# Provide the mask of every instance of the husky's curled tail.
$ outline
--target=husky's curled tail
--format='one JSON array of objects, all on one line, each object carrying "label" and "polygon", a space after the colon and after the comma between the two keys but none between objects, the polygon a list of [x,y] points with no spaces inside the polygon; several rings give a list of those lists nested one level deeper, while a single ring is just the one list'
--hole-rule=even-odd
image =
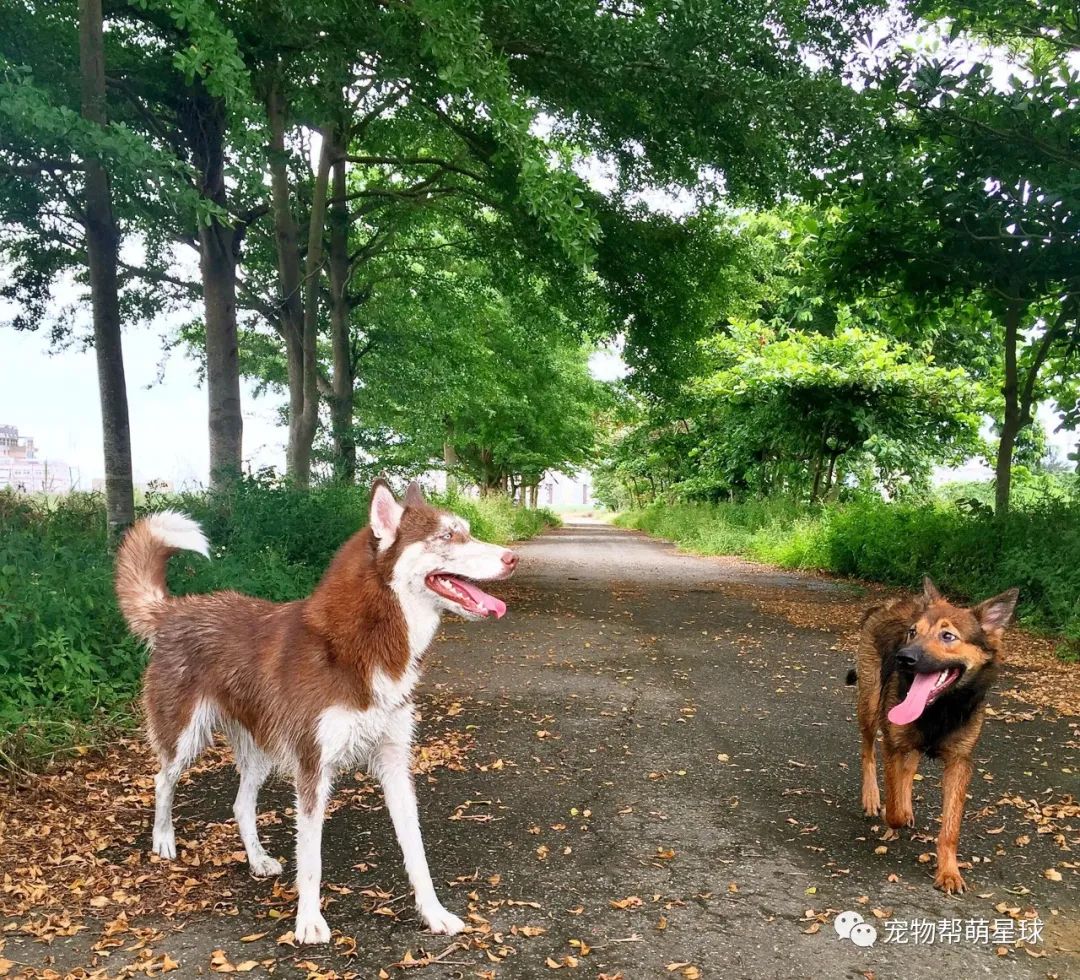
[{"label": "husky's curled tail", "polygon": [[193,519],[175,511],[166,510],[151,515],[137,522],[127,533],[118,550],[116,576],[116,590],[120,609],[132,632],[149,643],[154,639],[158,616],[168,597],[166,582],[166,568],[169,557],[179,550],[192,550],[209,558],[208,543],[200,526]]}]

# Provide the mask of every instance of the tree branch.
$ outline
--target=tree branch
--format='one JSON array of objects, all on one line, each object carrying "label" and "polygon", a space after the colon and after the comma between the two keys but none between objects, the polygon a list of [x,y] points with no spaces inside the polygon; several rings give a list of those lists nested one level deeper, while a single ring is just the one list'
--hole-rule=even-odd
[{"label": "tree branch", "polygon": [[1064,303],[1052,325],[1048,326],[1036,347],[1035,356],[1026,374],[1020,397],[1020,415],[1024,424],[1030,423],[1032,419],[1030,412],[1034,396],[1034,391],[1039,371],[1047,358],[1053,346],[1065,334],[1065,327],[1074,312],[1074,303],[1069,297]]},{"label": "tree branch", "polygon": [[411,166],[430,165],[437,166],[446,171],[458,173],[479,181],[483,179],[482,175],[459,164],[441,158],[427,157],[396,157],[361,155],[346,155],[347,162],[361,165],[392,166],[401,168]]}]

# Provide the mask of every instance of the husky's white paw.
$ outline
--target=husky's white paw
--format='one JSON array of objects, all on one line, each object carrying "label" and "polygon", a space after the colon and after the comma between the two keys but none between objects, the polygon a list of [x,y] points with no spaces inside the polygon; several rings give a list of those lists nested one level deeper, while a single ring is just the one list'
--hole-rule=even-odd
[{"label": "husky's white paw", "polygon": [[326,943],[330,941],[331,933],[327,923],[321,913],[317,912],[312,915],[301,916],[298,912],[294,932],[295,939],[297,943],[306,945]]},{"label": "husky's white paw", "polygon": [[280,876],[283,870],[281,863],[265,853],[253,859],[249,859],[249,866],[251,874],[257,877],[273,877]]},{"label": "husky's white paw", "polygon": [[436,905],[429,908],[419,909],[421,917],[425,922],[432,933],[450,935],[456,935],[464,930],[465,924],[462,919],[450,912],[440,905]]},{"label": "husky's white paw", "polygon": [[153,853],[164,859],[171,860],[175,860],[177,855],[174,831],[170,829],[167,833],[160,833],[154,830],[152,849]]}]

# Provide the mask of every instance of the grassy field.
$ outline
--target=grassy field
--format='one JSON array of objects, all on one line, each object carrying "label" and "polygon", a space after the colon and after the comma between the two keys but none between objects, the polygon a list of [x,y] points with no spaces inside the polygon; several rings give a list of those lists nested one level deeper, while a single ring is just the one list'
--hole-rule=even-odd
[{"label": "grassy field", "polygon": [[1019,620],[1032,628],[1064,636],[1061,655],[1073,659],[1080,644],[1080,505],[1073,500],[1049,499],[1020,508],[999,521],[984,509],[962,508],[952,501],[906,504],[872,500],[812,508],[778,500],[727,504],[660,504],[618,516],[616,523],[675,541],[685,549],[699,553],[740,555],[785,567],[820,570],[913,588],[928,574],[950,596],[963,600],[982,599],[1014,586],[1020,588]]},{"label": "grassy field", "polygon": [[[115,725],[131,724],[131,705],[145,661],[144,648],[130,636],[116,606],[113,590],[113,557],[107,545],[104,509],[100,496],[75,495],[46,502],[0,492],[0,676],[0,764],[30,761],[58,746],[73,745]],[[249,481],[226,495],[150,496],[144,509],[179,508],[201,522],[211,542],[213,561],[185,553],[171,561],[170,586],[177,594],[229,588],[280,602],[308,595],[339,545],[367,522],[368,491],[357,487],[328,486],[303,493],[281,486]],[[476,537],[498,543],[527,538],[559,519],[551,512],[518,509],[502,498],[475,499],[459,497],[439,501],[469,519]]]}]

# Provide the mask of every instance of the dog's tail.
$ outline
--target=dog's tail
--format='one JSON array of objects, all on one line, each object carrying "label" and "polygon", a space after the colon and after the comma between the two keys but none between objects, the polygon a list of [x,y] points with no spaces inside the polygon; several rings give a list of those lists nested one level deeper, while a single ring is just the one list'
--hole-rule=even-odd
[{"label": "dog's tail", "polygon": [[846,678],[846,684],[850,686],[856,684],[857,680],[857,671],[854,667],[847,672]]},{"label": "dog's tail", "polygon": [[152,641],[156,632],[158,616],[167,598],[166,569],[168,558],[178,550],[192,550],[209,558],[208,543],[200,526],[190,518],[177,512],[166,510],[151,515],[137,522],[127,533],[119,548],[116,573],[116,590],[120,609],[132,632],[144,640]]}]

